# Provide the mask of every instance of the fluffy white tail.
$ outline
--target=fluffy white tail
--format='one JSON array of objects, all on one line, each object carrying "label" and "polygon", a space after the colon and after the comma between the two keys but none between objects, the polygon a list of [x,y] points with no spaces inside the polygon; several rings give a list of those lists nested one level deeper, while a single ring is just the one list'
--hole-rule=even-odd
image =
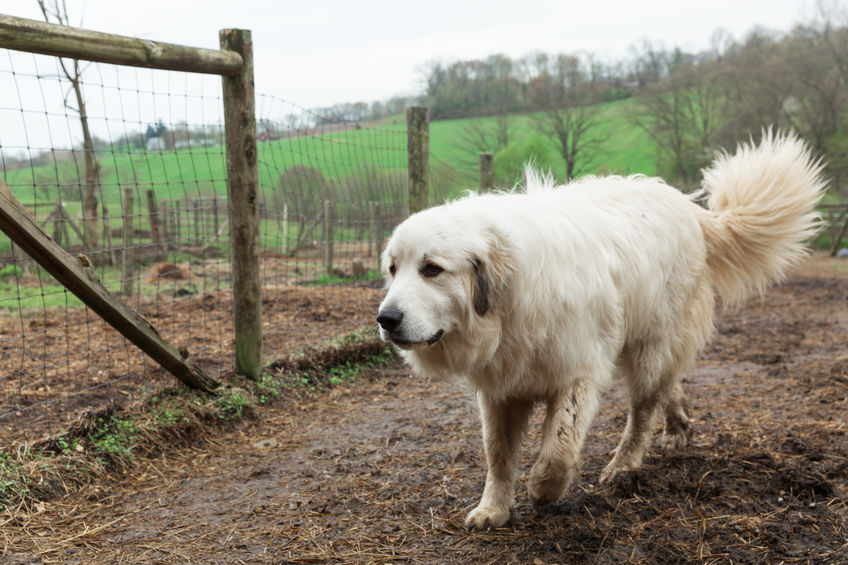
[{"label": "fluffy white tail", "polygon": [[701,223],[707,245],[708,263],[714,286],[724,304],[737,305],[753,294],[762,294],[769,284],[782,280],[788,268],[799,262],[807,253],[803,241],[815,235],[821,226],[821,217],[814,209],[827,187],[822,174],[823,164],[812,157],[805,143],[792,134],[778,134],[768,129],[759,145],[752,143],[738,145],[735,155],[721,154],[704,173],[703,187],[708,197],[707,203],[709,212],[702,216]]}]

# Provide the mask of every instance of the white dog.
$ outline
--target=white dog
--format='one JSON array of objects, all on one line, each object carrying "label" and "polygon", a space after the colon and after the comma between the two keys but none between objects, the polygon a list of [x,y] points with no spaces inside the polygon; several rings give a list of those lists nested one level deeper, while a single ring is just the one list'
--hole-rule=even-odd
[{"label": "white dog", "polygon": [[821,166],[795,136],[765,132],[761,143],[740,146],[734,156],[721,155],[705,173],[701,197],[708,196],[708,209],[658,179],[639,177],[585,178],[560,188],[530,172],[525,193],[473,195],[413,215],[396,228],[382,256],[388,291],[377,316],[382,338],[395,344],[416,373],[432,377],[462,376],[475,387],[481,414],[488,472],[481,501],[465,520],[470,529],[504,525],[514,504],[517,451],[534,403],[543,402],[547,407],[541,450],[528,478],[529,494],[537,505],[557,500],[575,477],[582,445],[598,406],[600,394],[616,372],[624,377],[631,397],[627,425],[613,457],[600,476],[602,482],[639,466],[651,439],[656,412],[665,412],[664,447],[670,449],[686,446],[689,424],[680,380],[713,334],[716,300],[732,306],[764,290],[805,254],[801,242],[815,233],[820,221],[813,209],[825,189]]}]

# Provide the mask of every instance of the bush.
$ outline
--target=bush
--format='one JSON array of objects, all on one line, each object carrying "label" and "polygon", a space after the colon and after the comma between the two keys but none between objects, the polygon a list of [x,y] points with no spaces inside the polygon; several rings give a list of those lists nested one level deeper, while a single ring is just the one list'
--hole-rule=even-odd
[{"label": "bush", "polygon": [[561,166],[561,159],[545,136],[538,135],[519,143],[512,143],[494,155],[495,182],[498,186],[509,187],[523,183],[525,165],[529,164],[541,171],[556,171]]}]

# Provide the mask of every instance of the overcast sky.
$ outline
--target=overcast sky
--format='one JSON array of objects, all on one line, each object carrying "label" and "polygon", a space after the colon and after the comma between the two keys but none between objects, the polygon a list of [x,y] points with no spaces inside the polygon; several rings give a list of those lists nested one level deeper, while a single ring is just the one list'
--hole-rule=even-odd
[{"label": "overcast sky", "polygon": [[[737,40],[757,26],[785,32],[798,22],[808,20],[815,14],[815,0],[511,0],[431,0],[427,1],[337,0],[65,0],[73,25],[106,32],[192,46],[218,49],[218,30],[225,28],[251,29],[254,39],[256,95],[269,95],[309,109],[345,102],[384,100],[392,96],[421,93],[421,66],[434,60],[449,62],[501,53],[515,59],[537,50],[548,54],[590,52],[607,63],[625,58],[630,47],[644,41],[694,52],[708,47],[715,30],[722,29]],[[144,131],[148,124],[161,119],[169,126],[186,120],[191,125],[220,122],[220,81],[218,77],[94,65],[84,72],[87,111],[94,134],[112,141],[131,131]],[[0,154],[20,156],[36,154],[46,149],[81,145],[79,119],[63,105],[69,85],[60,81],[56,58],[0,50]],[[0,13],[42,20],[36,0],[0,0]],[[261,97],[256,103],[259,116],[282,121],[292,107]],[[848,0],[824,0],[843,9]]]},{"label": "overcast sky", "polygon": [[[235,27],[253,30],[257,92],[278,96],[308,108],[343,102],[381,100],[393,95],[419,92],[420,84],[419,66],[434,59],[449,61],[483,57],[497,52],[516,58],[538,49],[549,53],[589,51],[609,60],[625,56],[628,47],[645,39],[690,50],[706,48],[715,29],[723,28],[738,39],[755,26],[784,31],[813,12],[814,0],[511,0],[428,0],[419,2],[370,0],[137,0],[66,0],[72,21],[90,29],[200,47],[218,48],[218,29]],[[0,0],[0,13],[41,19],[35,0]]]}]

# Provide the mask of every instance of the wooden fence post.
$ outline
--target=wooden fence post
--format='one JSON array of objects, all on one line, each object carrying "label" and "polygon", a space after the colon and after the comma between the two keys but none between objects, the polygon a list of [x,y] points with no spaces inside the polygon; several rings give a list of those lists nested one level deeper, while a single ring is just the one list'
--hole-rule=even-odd
[{"label": "wooden fence post", "polygon": [[212,204],[211,208],[213,217],[213,228],[212,233],[217,234],[220,228],[219,215],[219,205],[217,196],[212,196]]},{"label": "wooden fence post", "polygon": [[479,169],[479,190],[481,193],[490,191],[494,186],[494,176],[493,155],[489,153],[480,153],[478,157]]},{"label": "wooden fence post", "polygon": [[230,228],[230,252],[233,276],[233,297],[235,340],[235,367],[237,372],[253,379],[259,379],[262,368],[261,293],[259,276],[258,153],[257,145],[252,36],[250,30],[224,29],[219,32],[221,49],[235,52],[241,56],[243,63],[239,74],[223,77],[223,93],[227,172],[228,208]]},{"label": "wooden fence post", "polygon": [[181,220],[182,212],[182,205],[180,200],[174,200],[172,211],[174,215],[172,223],[174,247],[176,247],[182,239],[182,224]]},{"label": "wooden fence post", "polygon": [[192,202],[193,211],[194,231],[195,240],[194,245],[196,246],[200,246],[205,238],[201,238],[201,213],[202,199],[196,198]]},{"label": "wooden fence post", "polygon": [[173,240],[172,233],[171,219],[172,219],[171,209],[169,201],[163,200],[159,205],[160,234],[162,238],[163,249],[167,252],[168,248]]},{"label": "wooden fence post", "polygon": [[368,236],[367,257],[372,257],[374,248],[379,246],[377,242],[376,225],[375,208],[376,202],[368,202]]},{"label": "wooden fence post", "polygon": [[324,242],[324,255],[325,271],[328,276],[332,276],[334,255],[333,250],[334,228],[333,224],[334,220],[334,209],[332,201],[328,200],[324,200],[323,206],[324,214],[324,232],[323,236]]},{"label": "wooden fence post", "polygon": [[[59,246],[63,246],[63,235],[68,232],[63,223],[64,218],[61,212],[62,203],[60,201],[48,217],[48,222],[52,220],[54,222],[53,229],[53,239]],[[68,245],[71,238],[67,237]],[[46,222],[43,227],[46,227]]]},{"label": "wooden fence post", "polygon": [[148,209],[150,221],[150,226],[151,236],[157,260],[161,260],[166,252],[160,229],[160,220],[154,190],[148,190],[147,195]]},{"label": "wooden fence post", "polygon": [[135,274],[133,237],[134,239],[133,196],[133,189],[130,187],[123,187],[122,210],[123,221],[122,232],[121,276],[122,280],[122,294],[125,296],[133,296]]},{"label": "wooden fence post", "polygon": [[106,249],[103,251],[106,255],[105,262],[109,265],[117,265],[117,260],[111,230],[111,226],[108,209],[105,203],[106,202],[101,202],[104,243]]},{"label": "wooden fence post", "polygon": [[413,214],[428,207],[429,169],[429,124],[428,107],[409,107],[407,111],[408,157],[409,195],[409,213]]},{"label": "wooden fence post", "polygon": [[287,252],[288,242],[288,204],[284,202],[282,213],[282,242],[281,251],[284,256]]}]

